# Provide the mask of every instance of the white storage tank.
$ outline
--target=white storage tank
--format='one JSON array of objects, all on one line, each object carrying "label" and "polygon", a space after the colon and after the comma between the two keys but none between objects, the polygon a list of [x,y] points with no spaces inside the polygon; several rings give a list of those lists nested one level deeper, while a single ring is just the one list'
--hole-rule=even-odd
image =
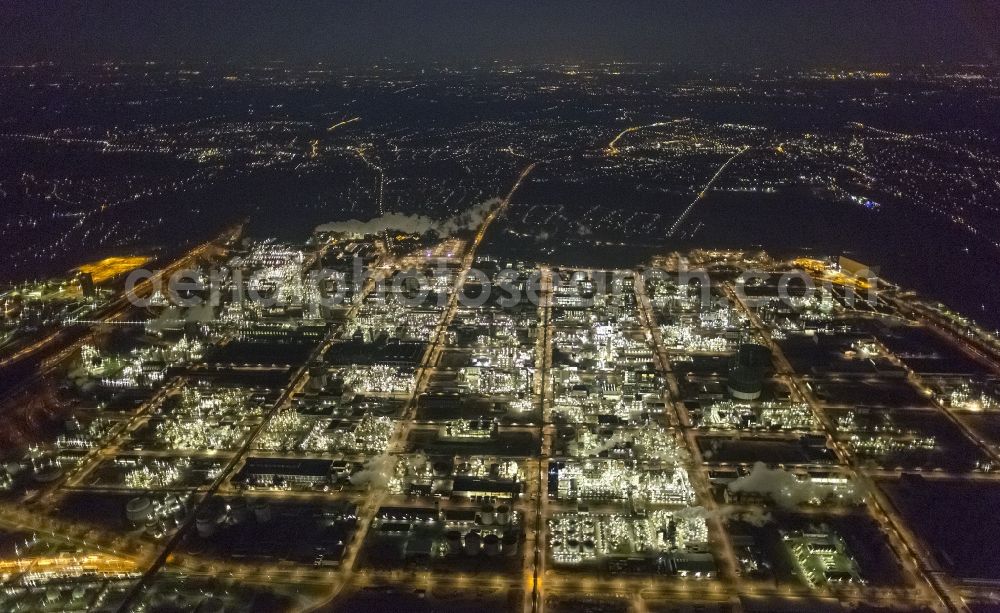
[{"label": "white storage tank", "polygon": [[215,533],[219,525],[225,521],[227,511],[226,506],[222,499],[217,497],[213,497],[205,502],[203,506],[198,510],[195,519],[195,523],[198,534],[203,537],[210,537]]},{"label": "white storage tank", "polygon": [[217,523],[214,516],[207,510],[203,512],[199,512],[195,522],[197,531],[200,537],[205,538],[211,537],[215,532],[217,527]]},{"label": "white storage tank", "polygon": [[126,518],[131,522],[135,524],[143,524],[153,516],[153,504],[149,497],[142,496],[133,498],[129,500],[126,506]]},{"label": "white storage tank", "polygon": [[51,462],[35,468],[33,472],[33,477],[36,482],[41,483],[51,483],[60,478],[63,474],[62,467],[55,463]]},{"label": "white storage tank", "polygon": [[487,504],[482,507],[480,514],[480,522],[484,525],[493,525],[496,517],[495,510],[492,504]]},{"label": "white storage tank", "polygon": [[495,516],[496,524],[501,525],[506,525],[510,523],[511,519],[511,511],[509,506],[505,504],[500,504],[496,509],[496,514]]}]

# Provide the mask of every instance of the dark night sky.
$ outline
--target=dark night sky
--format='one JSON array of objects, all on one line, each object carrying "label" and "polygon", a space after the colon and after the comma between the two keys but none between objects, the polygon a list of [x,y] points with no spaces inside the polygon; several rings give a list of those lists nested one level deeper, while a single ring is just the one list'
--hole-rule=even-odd
[{"label": "dark night sky", "polygon": [[58,60],[65,61],[206,59],[220,61],[323,61],[341,64],[370,63],[381,59],[426,61],[501,60],[536,61],[614,60],[716,64],[721,62],[787,65],[876,64],[890,62],[974,61],[997,60],[999,22],[997,0],[926,0],[644,1],[589,2],[490,0],[323,2],[284,0],[275,2],[113,1],[6,0],[0,4],[0,61]]}]

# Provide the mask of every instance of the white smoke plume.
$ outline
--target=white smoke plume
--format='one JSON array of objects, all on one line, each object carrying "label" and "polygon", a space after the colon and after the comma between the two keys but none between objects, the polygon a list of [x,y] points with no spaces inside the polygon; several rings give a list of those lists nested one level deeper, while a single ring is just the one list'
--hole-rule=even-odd
[{"label": "white smoke plume", "polygon": [[697,518],[702,518],[707,519],[719,515],[719,511],[712,511],[700,506],[689,506],[673,511],[673,515],[678,518],[692,519]]},{"label": "white smoke plume", "polygon": [[503,201],[499,198],[493,198],[472,207],[458,214],[438,226],[438,232],[443,235],[449,235],[461,230],[472,230],[476,229],[480,226],[491,211]]},{"label": "white smoke plume", "polygon": [[428,458],[425,454],[417,452],[411,455],[407,458],[409,473],[418,473],[423,471],[427,464]]},{"label": "white smoke plume", "polygon": [[443,236],[451,235],[461,230],[472,230],[478,228],[492,209],[500,203],[500,198],[494,198],[475,205],[449,219],[435,220],[423,215],[409,215],[398,213],[391,213],[365,221],[361,221],[356,219],[322,224],[315,229],[320,232],[334,232],[353,233],[365,235],[376,234],[389,230],[421,235],[434,230]]},{"label": "white smoke plume", "polygon": [[739,520],[756,527],[760,527],[774,520],[770,513],[764,511],[763,509],[756,507],[741,511],[729,514],[732,519]]},{"label": "white smoke plume", "polygon": [[729,484],[728,489],[733,493],[744,492],[765,495],[781,507],[792,508],[813,500],[823,500],[832,495],[838,495],[850,502],[860,502],[863,498],[863,493],[854,485],[837,488],[829,484],[817,483],[808,477],[801,479],[794,474],[779,468],[772,469],[762,462],[756,462],[748,475],[738,478]]},{"label": "white smoke plume", "polygon": [[386,487],[394,475],[396,464],[396,457],[386,454],[378,456],[374,457],[365,462],[363,469],[351,475],[348,479],[352,485],[369,485],[372,487]]},{"label": "white smoke plume", "polygon": [[759,527],[774,520],[771,514],[759,508],[741,509],[728,505],[724,505],[714,510],[709,510],[700,506],[686,507],[674,512],[675,516],[682,518],[693,518],[700,517],[708,520],[716,518],[722,521],[735,520],[742,521],[754,526]]},{"label": "white smoke plume", "polygon": [[619,432],[616,432],[602,443],[598,443],[595,447],[588,449],[580,449],[579,454],[580,456],[589,457],[597,457],[602,453],[610,450],[620,443],[627,442],[628,437],[627,435],[623,435]]}]

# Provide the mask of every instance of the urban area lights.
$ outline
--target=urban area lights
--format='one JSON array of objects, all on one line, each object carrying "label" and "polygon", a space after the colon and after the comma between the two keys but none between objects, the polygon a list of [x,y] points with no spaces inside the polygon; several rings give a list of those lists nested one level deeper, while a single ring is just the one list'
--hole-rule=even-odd
[{"label": "urban area lights", "polygon": [[[443,65],[385,64],[358,70],[331,65],[105,62],[92,66],[13,62],[0,69],[9,107],[1,140],[12,152],[0,181],[9,286],[0,288],[0,367],[8,390],[0,480],[2,610],[243,610],[258,607],[362,609],[372,600],[424,605],[546,611],[661,608],[782,610],[834,603],[913,610],[975,609],[995,605],[989,540],[978,537],[996,501],[999,340],[974,319],[989,318],[993,259],[1000,169],[988,123],[1000,80],[990,64],[932,62],[889,69],[719,69],[624,62],[521,65],[488,61],[469,71]],[[870,265],[925,276],[918,296],[838,252],[871,253],[873,236],[884,259]],[[766,245],[747,249],[674,248],[711,243]],[[498,299],[501,279],[521,294],[511,305]],[[177,290],[164,280],[182,271],[195,286]]]}]

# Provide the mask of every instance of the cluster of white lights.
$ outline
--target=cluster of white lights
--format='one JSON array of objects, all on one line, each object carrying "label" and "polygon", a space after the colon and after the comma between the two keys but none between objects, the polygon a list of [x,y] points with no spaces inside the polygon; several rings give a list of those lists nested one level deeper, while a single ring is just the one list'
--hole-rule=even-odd
[{"label": "cluster of white lights", "polygon": [[532,373],[526,369],[508,370],[497,368],[464,367],[459,372],[459,381],[467,387],[470,392],[493,395],[514,395],[527,389],[530,384]]},{"label": "cluster of white lights", "polygon": [[963,383],[958,386],[948,394],[949,405],[953,408],[972,411],[991,410],[1000,408],[1000,403],[997,398],[985,392],[976,393],[968,384]]},{"label": "cluster of white lights", "polygon": [[263,410],[260,404],[251,401],[251,394],[248,390],[240,388],[226,388],[184,387],[176,407],[171,411],[171,415],[178,418],[197,419],[211,419],[259,417]]},{"label": "cluster of white lights", "polygon": [[687,459],[686,451],[669,430],[654,422],[648,422],[637,428],[620,428],[613,431],[610,436],[602,437],[597,435],[591,427],[581,426],[577,428],[575,440],[569,444],[569,455],[580,457],[593,457],[607,451],[611,451],[617,448],[628,448],[637,460],[654,461],[672,465],[678,464]]},{"label": "cluster of white lights", "polygon": [[[171,486],[180,479],[185,469],[189,467],[190,461],[186,458],[177,458],[170,461],[154,460],[150,463],[141,465],[128,471],[125,475],[124,482],[127,487],[134,489],[147,489]],[[116,464],[123,462],[116,460]]]},{"label": "cluster of white lights", "polygon": [[701,424],[709,428],[720,429],[754,428],[792,430],[813,430],[818,428],[818,422],[807,404],[801,403],[767,402],[756,404],[728,401],[722,401],[713,403],[701,411]]},{"label": "cluster of white lights", "polygon": [[329,421],[321,420],[309,433],[301,444],[302,449],[309,451],[317,451],[322,452],[337,451],[370,454],[379,454],[385,452],[394,430],[394,423],[390,418],[365,414],[352,430],[344,429],[338,429],[331,431],[328,427]]},{"label": "cluster of white lights", "polygon": [[414,384],[414,375],[394,366],[383,365],[360,366],[356,365],[346,368],[343,372],[344,382],[358,392],[363,394],[376,393],[406,393],[412,391]]},{"label": "cluster of white lights", "polygon": [[430,337],[440,320],[440,309],[419,310],[394,302],[380,302],[374,299],[370,302],[366,302],[352,323],[346,329],[349,335],[360,328],[365,342],[370,342],[380,335],[385,335],[410,340],[424,340]]},{"label": "cluster of white lights", "polygon": [[558,481],[558,498],[563,499],[608,500],[638,500],[653,503],[689,505],[694,502],[695,494],[686,470],[679,466],[669,469],[643,469],[621,460],[581,461],[571,461],[557,471]]},{"label": "cluster of white lights", "polygon": [[[114,426],[115,422],[105,418],[96,418],[89,423],[85,428],[81,428],[73,433],[61,435],[56,439],[56,446],[61,449],[91,449],[100,444],[109,433]],[[75,419],[73,421],[79,426]]]},{"label": "cluster of white lights", "polygon": [[156,437],[171,449],[228,449],[234,447],[245,433],[246,428],[228,424],[220,424],[214,421],[197,419],[190,420],[169,419],[157,425],[156,432]]},{"label": "cluster of white lights", "polygon": [[853,435],[849,438],[848,443],[853,451],[862,455],[881,457],[900,451],[932,450],[936,449],[936,439],[932,436],[915,436],[902,438],[883,435]]},{"label": "cluster of white lights", "polygon": [[724,352],[731,349],[734,341],[721,336],[710,334],[703,334],[698,327],[686,324],[669,324],[660,326],[664,343],[670,348],[688,351],[717,352]]},{"label": "cluster of white lights", "polygon": [[782,539],[794,562],[800,576],[811,586],[832,583],[864,583],[857,564],[847,551],[846,545],[841,537],[827,528],[816,530],[807,533],[783,534]]},{"label": "cluster of white lights", "polygon": [[[255,444],[258,449],[273,451],[292,451],[298,442],[310,426],[310,421],[294,410],[285,410],[274,415],[261,433]],[[329,422],[320,419],[313,427],[324,425]]]},{"label": "cluster of white lights", "polygon": [[708,541],[708,528],[703,514],[697,507],[690,507],[679,511],[657,510],[645,516],[636,516],[621,514],[596,514],[585,512],[569,512],[555,514],[548,522],[548,545],[554,560],[560,564],[574,565],[613,556],[632,556],[636,555],[655,556],[677,552],[703,549]]},{"label": "cluster of white lights", "polygon": [[200,360],[204,348],[200,341],[190,340],[185,336],[174,343],[165,347],[160,346],[136,348],[126,355],[107,355],[89,344],[82,345],[80,365],[76,373],[92,379],[99,379],[103,386],[111,388],[135,388],[152,387],[163,381],[166,367],[173,364],[188,364]]}]

